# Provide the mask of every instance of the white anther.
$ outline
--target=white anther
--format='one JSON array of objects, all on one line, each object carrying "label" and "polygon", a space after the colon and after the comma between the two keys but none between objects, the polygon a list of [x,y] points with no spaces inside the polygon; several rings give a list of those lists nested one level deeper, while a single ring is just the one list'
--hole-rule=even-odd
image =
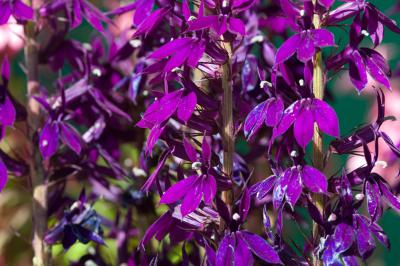
[{"label": "white anther", "polygon": [[386,161],[380,160],[378,161],[376,161],[375,165],[380,166],[383,168],[387,168],[388,164]]},{"label": "white anther", "polygon": [[300,79],[299,81],[299,85],[302,86],[304,86],[305,83],[303,79]]},{"label": "white anther", "polygon": [[82,45],[85,50],[90,51],[92,50],[92,47],[90,43],[83,43]]},{"label": "white anther", "polygon": [[134,40],[130,40],[129,43],[133,48],[137,48],[141,46],[142,45],[142,41],[137,39],[132,39]]},{"label": "white anther", "polygon": [[302,18],[305,14],[305,10],[300,10],[300,16],[302,16]]},{"label": "white anther", "polygon": [[272,87],[272,83],[271,83],[267,81],[261,81],[260,84],[260,88],[264,88],[265,86]]},{"label": "white anther", "polygon": [[200,170],[202,164],[200,163],[202,162],[193,162],[191,166],[193,170]]},{"label": "white anther", "polygon": [[290,156],[293,157],[297,157],[298,155],[298,151],[294,150],[292,152],[291,150]]},{"label": "white anther", "polygon": [[355,199],[360,201],[364,199],[365,195],[362,193],[357,194],[355,195]]},{"label": "white anther", "polygon": [[333,212],[328,218],[328,222],[331,222],[336,221],[337,217]]},{"label": "white anther", "polygon": [[43,140],[42,142],[42,146],[45,147],[48,145],[48,141],[47,140]]},{"label": "white anther", "polygon": [[250,41],[252,43],[260,43],[264,41],[264,36],[260,35],[257,35],[253,37]]},{"label": "white anther", "polygon": [[370,35],[368,31],[364,30],[362,30],[361,33],[362,34],[367,37]]},{"label": "white anther", "polygon": [[101,70],[99,68],[95,68],[92,70],[92,74],[98,77],[100,77],[102,74]]},{"label": "white anther", "polygon": [[232,219],[236,221],[240,220],[241,217],[240,216],[238,213],[234,213],[232,217]]},{"label": "white anther", "polygon": [[88,249],[88,253],[92,255],[95,255],[96,253],[96,251],[94,247],[89,247]]},{"label": "white anther", "polygon": [[228,1],[227,0],[223,0],[222,3],[222,8],[224,8],[228,7]]},{"label": "white anther", "polygon": [[183,71],[178,67],[176,67],[172,69],[172,72],[177,73],[179,73]]},{"label": "white anther", "polygon": [[188,21],[192,21],[198,18],[194,17],[196,16],[191,15],[188,20]]},{"label": "white anther", "polygon": [[145,177],[147,176],[146,172],[142,169],[137,167],[134,167],[132,170],[133,174],[136,176]]}]

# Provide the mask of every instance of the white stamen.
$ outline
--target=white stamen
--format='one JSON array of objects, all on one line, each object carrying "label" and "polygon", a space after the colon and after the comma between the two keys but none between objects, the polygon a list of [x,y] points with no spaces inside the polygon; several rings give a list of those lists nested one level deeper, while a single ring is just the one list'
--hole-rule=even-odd
[{"label": "white stamen", "polygon": [[193,162],[191,166],[193,170],[200,170],[202,164],[200,163],[202,162]]},{"label": "white stamen", "polygon": [[136,176],[145,177],[147,176],[145,171],[143,169],[136,167],[135,166],[132,170],[133,174]]},{"label": "white stamen", "polygon": [[388,163],[386,161],[380,160],[378,161],[376,161],[375,165],[380,166],[385,169],[386,167],[387,169]]},{"label": "white stamen", "polygon": [[188,20],[188,21],[192,21],[198,18],[194,17],[196,16],[191,15]]},{"label": "white stamen", "polygon": [[141,46],[142,45],[142,41],[137,39],[132,39],[134,40],[130,40],[129,43],[133,48],[137,48]]},{"label": "white stamen", "polygon": [[228,1],[227,0],[223,0],[222,4],[222,8],[224,8],[228,7]]},{"label": "white stamen", "polygon": [[297,157],[298,156],[298,152],[296,150],[292,150],[294,151],[291,151],[290,156],[293,157]]},{"label": "white stamen", "polygon": [[364,199],[365,195],[362,193],[357,194],[355,195],[355,199],[360,201]]},{"label": "white stamen", "polygon": [[362,34],[367,37],[370,35],[368,31],[364,30],[362,30],[361,33]]},{"label": "white stamen", "polygon": [[90,43],[83,43],[82,45],[85,50],[90,51],[92,50],[92,47]]},{"label": "white stamen", "polygon": [[264,41],[264,36],[260,35],[257,35],[253,37],[250,41],[252,43],[260,43]]},{"label": "white stamen", "polygon": [[267,81],[261,81],[260,84],[260,88],[264,88],[265,86],[272,87],[272,83],[271,83]]},{"label": "white stamen", "polygon": [[232,217],[232,219],[236,221],[240,220],[241,217],[240,216],[238,213],[234,213]]},{"label": "white stamen", "polygon": [[337,217],[333,212],[328,218],[328,222],[331,222],[336,221]]},{"label": "white stamen", "polygon": [[93,260],[89,260],[85,262],[84,266],[98,266]]},{"label": "white stamen", "polygon": [[172,69],[172,72],[176,73],[180,73],[183,71],[178,67],[176,67]]},{"label": "white stamen", "polygon": [[299,81],[299,85],[301,86],[305,86],[303,85],[305,84],[303,79],[300,79]]},{"label": "white stamen", "polygon": [[95,255],[96,253],[96,251],[94,247],[89,247],[88,249],[88,253],[92,255]]},{"label": "white stamen", "polygon": [[95,68],[92,70],[92,74],[98,77],[100,77],[102,74],[101,70],[99,68]]},{"label": "white stamen", "polygon": [[42,142],[42,146],[45,147],[48,145],[48,141],[47,140],[43,140]]},{"label": "white stamen", "polygon": [[302,18],[305,14],[305,10],[300,10],[300,16],[302,16]]}]

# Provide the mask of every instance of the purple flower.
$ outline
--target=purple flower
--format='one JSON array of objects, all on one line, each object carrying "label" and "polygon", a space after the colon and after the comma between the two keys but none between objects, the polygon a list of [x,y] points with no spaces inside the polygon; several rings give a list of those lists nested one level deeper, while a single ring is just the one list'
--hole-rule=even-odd
[{"label": "purple flower", "polygon": [[274,129],[272,139],[274,139],[287,131],[292,124],[294,124],[294,135],[298,144],[303,148],[310,142],[313,136],[314,127],[314,123],[316,123],[321,131],[333,137],[339,137],[339,122],[336,113],[333,108],[323,101],[318,99],[305,98],[307,99],[302,99],[295,102],[284,111],[282,118],[279,123]]},{"label": "purple flower", "polygon": [[244,133],[247,139],[249,139],[256,134],[263,124],[270,127],[275,127],[281,119],[283,112],[284,107],[283,102],[280,98],[276,99],[277,98],[271,98],[257,105],[248,115],[245,121],[244,126]]},{"label": "purple flower", "polygon": [[335,45],[334,36],[330,31],[323,29],[312,29],[308,30],[305,30],[292,36],[284,42],[278,50],[276,54],[275,65],[281,64],[287,60],[297,52],[297,58],[301,61],[305,63],[310,60],[313,56],[315,52],[316,48],[320,48]]},{"label": "purple flower", "polygon": [[96,212],[86,202],[86,198],[83,191],[81,194],[80,199],[71,206],[70,210],[65,211],[63,217],[55,227],[48,231],[44,239],[47,244],[53,244],[60,240],[65,250],[69,249],[77,240],[85,244],[91,241],[93,241],[99,244],[105,244],[101,236],[102,232],[101,226],[101,219]]},{"label": "purple flower", "polygon": [[275,170],[276,174],[271,176],[264,180],[252,186],[250,190],[250,194],[255,196],[257,199],[262,200],[272,189],[273,193],[273,205],[275,209],[279,209],[281,207],[284,200],[293,208],[302,194],[303,186],[312,192],[317,193],[327,193],[327,188],[328,186],[325,175],[318,170],[312,167],[305,165],[307,166],[294,166],[285,170],[283,172]]},{"label": "purple flower", "polygon": [[7,23],[11,15],[16,19],[20,21],[24,21],[33,19],[34,12],[33,12],[32,8],[23,3],[23,1],[19,0],[12,0],[14,1],[6,0],[0,0],[0,25]]},{"label": "purple flower", "polygon": [[151,54],[150,53],[149,58],[158,60],[171,57],[163,63],[163,72],[168,72],[181,65],[185,64],[192,68],[195,68],[204,53],[205,49],[205,41],[200,39],[194,38],[179,38],[168,43],[162,46]]},{"label": "purple flower", "polygon": [[192,168],[200,170],[200,173],[188,177],[171,186],[162,196],[159,203],[169,204],[174,203],[182,199],[182,203],[180,209],[183,217],[184,216],[194,211],[199,205],[202,199],[206,205],[210,205],[214,199],[217,189],[215,177],[209,173],[209,171],[211,160],[211,147],[204,136],[202,144],[202,154],[201,159],[197,161],[196,151],[188,141],[184,140],[185,150],[187,155],[193,163]]}]

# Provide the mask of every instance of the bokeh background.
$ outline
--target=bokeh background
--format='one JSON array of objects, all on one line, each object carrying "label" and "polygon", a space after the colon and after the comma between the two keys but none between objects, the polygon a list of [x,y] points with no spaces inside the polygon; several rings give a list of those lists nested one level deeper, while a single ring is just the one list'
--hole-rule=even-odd
[{"label": "bokeh background", "polygon": [[[31,265],[31,258],[32,254],[30,246],[31,232],[31,194],[27,180],[11,176],[8,185],[0,194],[0,265]],[[328,89],[330,93],[329,100],[337,112],[341,122],[341,131],[342,135],[350,132],[359,125],[374,120],[376,115],[375,95],[372,90],[363,92],[360,96],[351,85],[346,75],[336,75],[329,83]],[[21,102],[25,102],[26,90],[25,86],[26,80],[23,69],[23,55],[24,39],[22,26],[15,25],[11,20],[9,25],[0,26],[0,60],[6,55],[12,60],[11,93]],[[387,102],[387,114],[400,118],[400,36],[386,29],[384,43],[378,48],[388,60],[393,71],[392,87],[394,92],[385,91]],[[400,265],[400,215],[391,210],[385,213],[380,223],[389,236],[392,246],[390,253],[380,245],[368,262],[369,265]],[[23,126],[17,123],[14,129],[8,129],[8,137],[0,143],[0,147],[14,157],[18,157],[19,149],[24,144]],[[65,253],[60,244],[53,247],[52,253],[56,260],[58,265],[68,265],[68,261],[74,261],[91,249],[90,245],[76,244]],[[379,166],[375,170],[381,173],[390,182],[394,189],[400,192],[400,184],[397,178],[399,162],[395,163],[390,153],[382,146],[380,160],[388,162],[388,167]],[[400,25],[400,0],[372,0],[371,2],[384,11]],[[110,33],[120,37],[131,36],[131,13],[118,18]],[[78,39],[84,42],[89,42],[96,34],[86,23],[69,34],[71,38]],[[383,129],[396,143],[400,145],[400,121],[389,122],[384,125]],[[123,155],[122,159],[128,167],[137,160],[139,152],[132,146],[121,147]],[[115,215],[115,208],[104,201],[100,201],[95,204],[95,209],[102,215],[112,220]],[[336,170],[340,165],[351,169],[362,163],[358,158],[351,158],[348,163],[342,158],[333,158],[331,162]],[[102,252],[110,262],[115,261],[116,252],[115,243],[107,240],[107,246],[102,247]],[[287,232],[298,244],[302,244],[302,239],[295,224],[289,224]],[[93,1],[98,6],[105,10],[109,10],[119,6],[120,1]],[[343,46],[347,40],[347,33],[342,30],[335,30],[338,46]],[[80,192],[80,184],[72,184],[68,189],[68,194],[75,198]],[[246,153],[246,144],[240,142],[237,147],[240,153]],[[46,73],[41,72],[43,82],[52,82],[46,79]],[[136,222],[140,224],[140,217],[136,217]],[[50,226],[56,221],[49,221]],[[175,262],[179,262],[178,254]]]}]

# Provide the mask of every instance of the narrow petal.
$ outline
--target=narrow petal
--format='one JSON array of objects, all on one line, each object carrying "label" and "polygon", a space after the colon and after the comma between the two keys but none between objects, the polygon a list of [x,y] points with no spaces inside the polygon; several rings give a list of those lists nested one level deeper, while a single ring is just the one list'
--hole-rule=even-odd
[{"label": "narrow petal", "polygon": [[314,41],[312,38],[312,34],[310,33],[302,33],[301,40],[298,47],[297,48],[297,58],[301,61],[305,63],[310,60],[311,60],[315,53],[315,46]]},{"label": "narrow petal", "polygon": [[81,146],[81,139],[79,133],[73,128],[69,125],[65,123],[60,123],[60,129],[61,137],[62,141],[76,153],[79,155],[81,151],[82,147]]},{"label": "narrow petal", "polygon": [[361,92],[366,86],[368,81],[367,79],[366,68],[362,58],[359,52],[358,51],[354,51],[351,56],[349,62],[349,72],[350,78],[352,82],[358,91]]},{"label": "narrow petal", "polygon": [[49,122],[47,123],[46,123],[41,132],[39,142],[39,148],[42,155],[45,159],[49,158],[57,151],[59,138],[59,134],[58,123]]},{"label": "narrow petal", "polygon": [[203,194],[203,183],[199,180],[194,183],[193,187],[188,190],[184,197],[183,202],[182,200],[181,210],[182,216],[185,216],[190,213],[196,210],[198,207],[201,201]]},{"label": "narrow petal", "polygon": [[314,45],[318,47],[322,47],[333,46],[335,45],[335,42],[333,33],[325,29],[316,29],[311,31],[312,33],[312,37],[314,40]]},{"label": "narrow petal", "polygon": [[268,126],[273,127],[277,125],[281,119],[283,114],[284,109],[284,105],[282,100],[281,98],[277,98],[277,99],[272,100],[270,104],[267,106],[265,123],[267,127]]},{"label": "narrow petal", "polygon": [[194,111],[197,104],[197,97],[195,93],[196,92],[189,92],[189,93],[183,96],[182,97],[180,102],[177,108],[177,117],[183,121],[183,122],[187,123]]},{"label": "narrow petal", "polygon": [[216,194],[217,187],[215,178],[211,175],[208,175],[206,179],[202,182],[204,182],[203,188],[204,198],[204,203],[208,205],[211,205],[212,201],[213,201]]},{"label": "narrow petal", "polygon": [[232,17],[229,18],[228,28],[230,32],[242,35],[243,37],[246,33],[245,24],[243,23],[241,19],[236,18]]},{"label": "narrow petal", "polygon": [[211,152],[211,147],[208,141],[206,136],[203,137],[202,146],[202,157],[203,161],[210,163],[211,159],[212,151]]},{"label": "narrow petal", "polygon": [[254,259],[249,248],[248,247],[247,243],[242,239],[238,233],[238,237],[236,237],[236,246],[234,254],[234,265],[246,266],[247,265],[249,266],[254,264]]},{"label": "narrow petal", "polygon": [[263,124],[266,118],[267,114],[266,110],[269,104],[268,100],[257,105],[247,116],[244,125],[244,133],[247,139],[250,139],[256,134]]},{"label": "narrow petal", "polygon": [[175,202],[181,199],[188,191],[192,186],[195,181],[197,180],[198,176],[194,175],[192,175],[178,182],[170,187],[162,196],[160,200],[161,205],[162,204],[170,204]]},{"label": "narrow petal", "polygon": [[339,121],[336,113],[334,109],[325,102],[322,100],[317,99],[313,99],[312,101],[314,118],[317,123],[320,130],[329,135],[334,137],[339,138],[340,133],[339,132]]},{"label": "narrow petal", "polygon": [[364,259],[368,258],[372,253],[375,248],[376,247],[374,238],[371,235],[368,225],[361,218],[357,216],[356,218],[358,227],[357,226],[356,232],[356,236],[358,249],[360,253],[363,258]]},{"label": "narrow petal", "polygon": [[274,129],[273,132],[272,139],[274,139],[278,136],[284,134],[295,121],[299,113],[300,101],[297,101],[291,105],[285,110],[279,123]]},{"label": "narrow petal", "polygon": [[192,38],[181,38],[172,41],[162,46],[157,50],[151,54],[150,54],[149,58],[160,59],[161,59],[176,53],[182,49],[180,48],[182,48],[189,45],[193,40]]},{"label": "narrow petal", "polygon": [[3,126],[12,126],[14,123],[16,119],[16,111],[14,106],[9,96],[6,95],[3,101],[4,102],[0,102],[0,124]]},{"label": "narrow petal", "polygon": [[302,187],[300,174],[298,170],[297,169],[293,169],[291,173],[291,178],[287,188],[285,198],[286,196],[286,200],[292,208],[293,209],[298,200],[299,199],[302,192]]},{"label": "narrow petal", "polygon": [[292,56],[293,56],[299,46],[301,41],[300,34],[295,34],[285,41],[277,51],[275,61],[275,65],[279,64],[287,60]]},{"label": "narrow petal", "polygon": [[188,31],[194,31],[209,28],[214,24],[218,23],[218,16],[206,16],[204,17],[200,17],[196,19],[189,22],[189,26]]},{"label": "narrow petal", "polygon": [[196,150],[189,141],[185,138],[184,137],[183,143],[186,154],[188,157],[192,162],[196,162],[197,160],[197,152]]},{"label": "narrow petal", "polygon": [[384,197],[389,205],[399,212],[400,210],[400,201],[390,190],[387,185],[382,182],[383,181],[378,181],[379,187]]},{"label": "narrow petal", "polygon": [[247,244],[254,254],[258,256],[261,259],[268,263],[280,264],[282,263],[277,252],[267,243],[264,239],[257,235],[249,232],[244,231],[240,231],[240,235],[242,238]]},{"label": "narrow petal", "polygon": [[3,161],[1,159],[0,161],[0,193],[3,190],[8,180],[8,176],[7,169]]},{"label": "narrow petal", "polygon": [[302,181],[307,188],[311,191],[315,193],[326,193],[328,185],[326,176],[318,170],[314,168],[307,165],[303,167],[301,171],[301,175]]},{"label": "narrow petal", "polygon": [[380,210],[379,212],[380,206],[380,194],[378,185],[375,183],[366,182],[365,187],[365,192],[367,203],[368,211],[373,222],[380,218]]},{"label": "narrow petal", "polygon": [[219,246],[216,257],[216,265],[221,266],[229,266],[233,265],[234,253],[234,245],[235,245],[233,236],[228,234],[222,240]]},{"label": "narrow petal", "polygon": [[299,115],[294,123],[294,135],[298,144],[304,149],[311,140],[313,136],[314,128],[314,117],[311,110],[306,109],[302,109],[304,110],[301,110]]}]

